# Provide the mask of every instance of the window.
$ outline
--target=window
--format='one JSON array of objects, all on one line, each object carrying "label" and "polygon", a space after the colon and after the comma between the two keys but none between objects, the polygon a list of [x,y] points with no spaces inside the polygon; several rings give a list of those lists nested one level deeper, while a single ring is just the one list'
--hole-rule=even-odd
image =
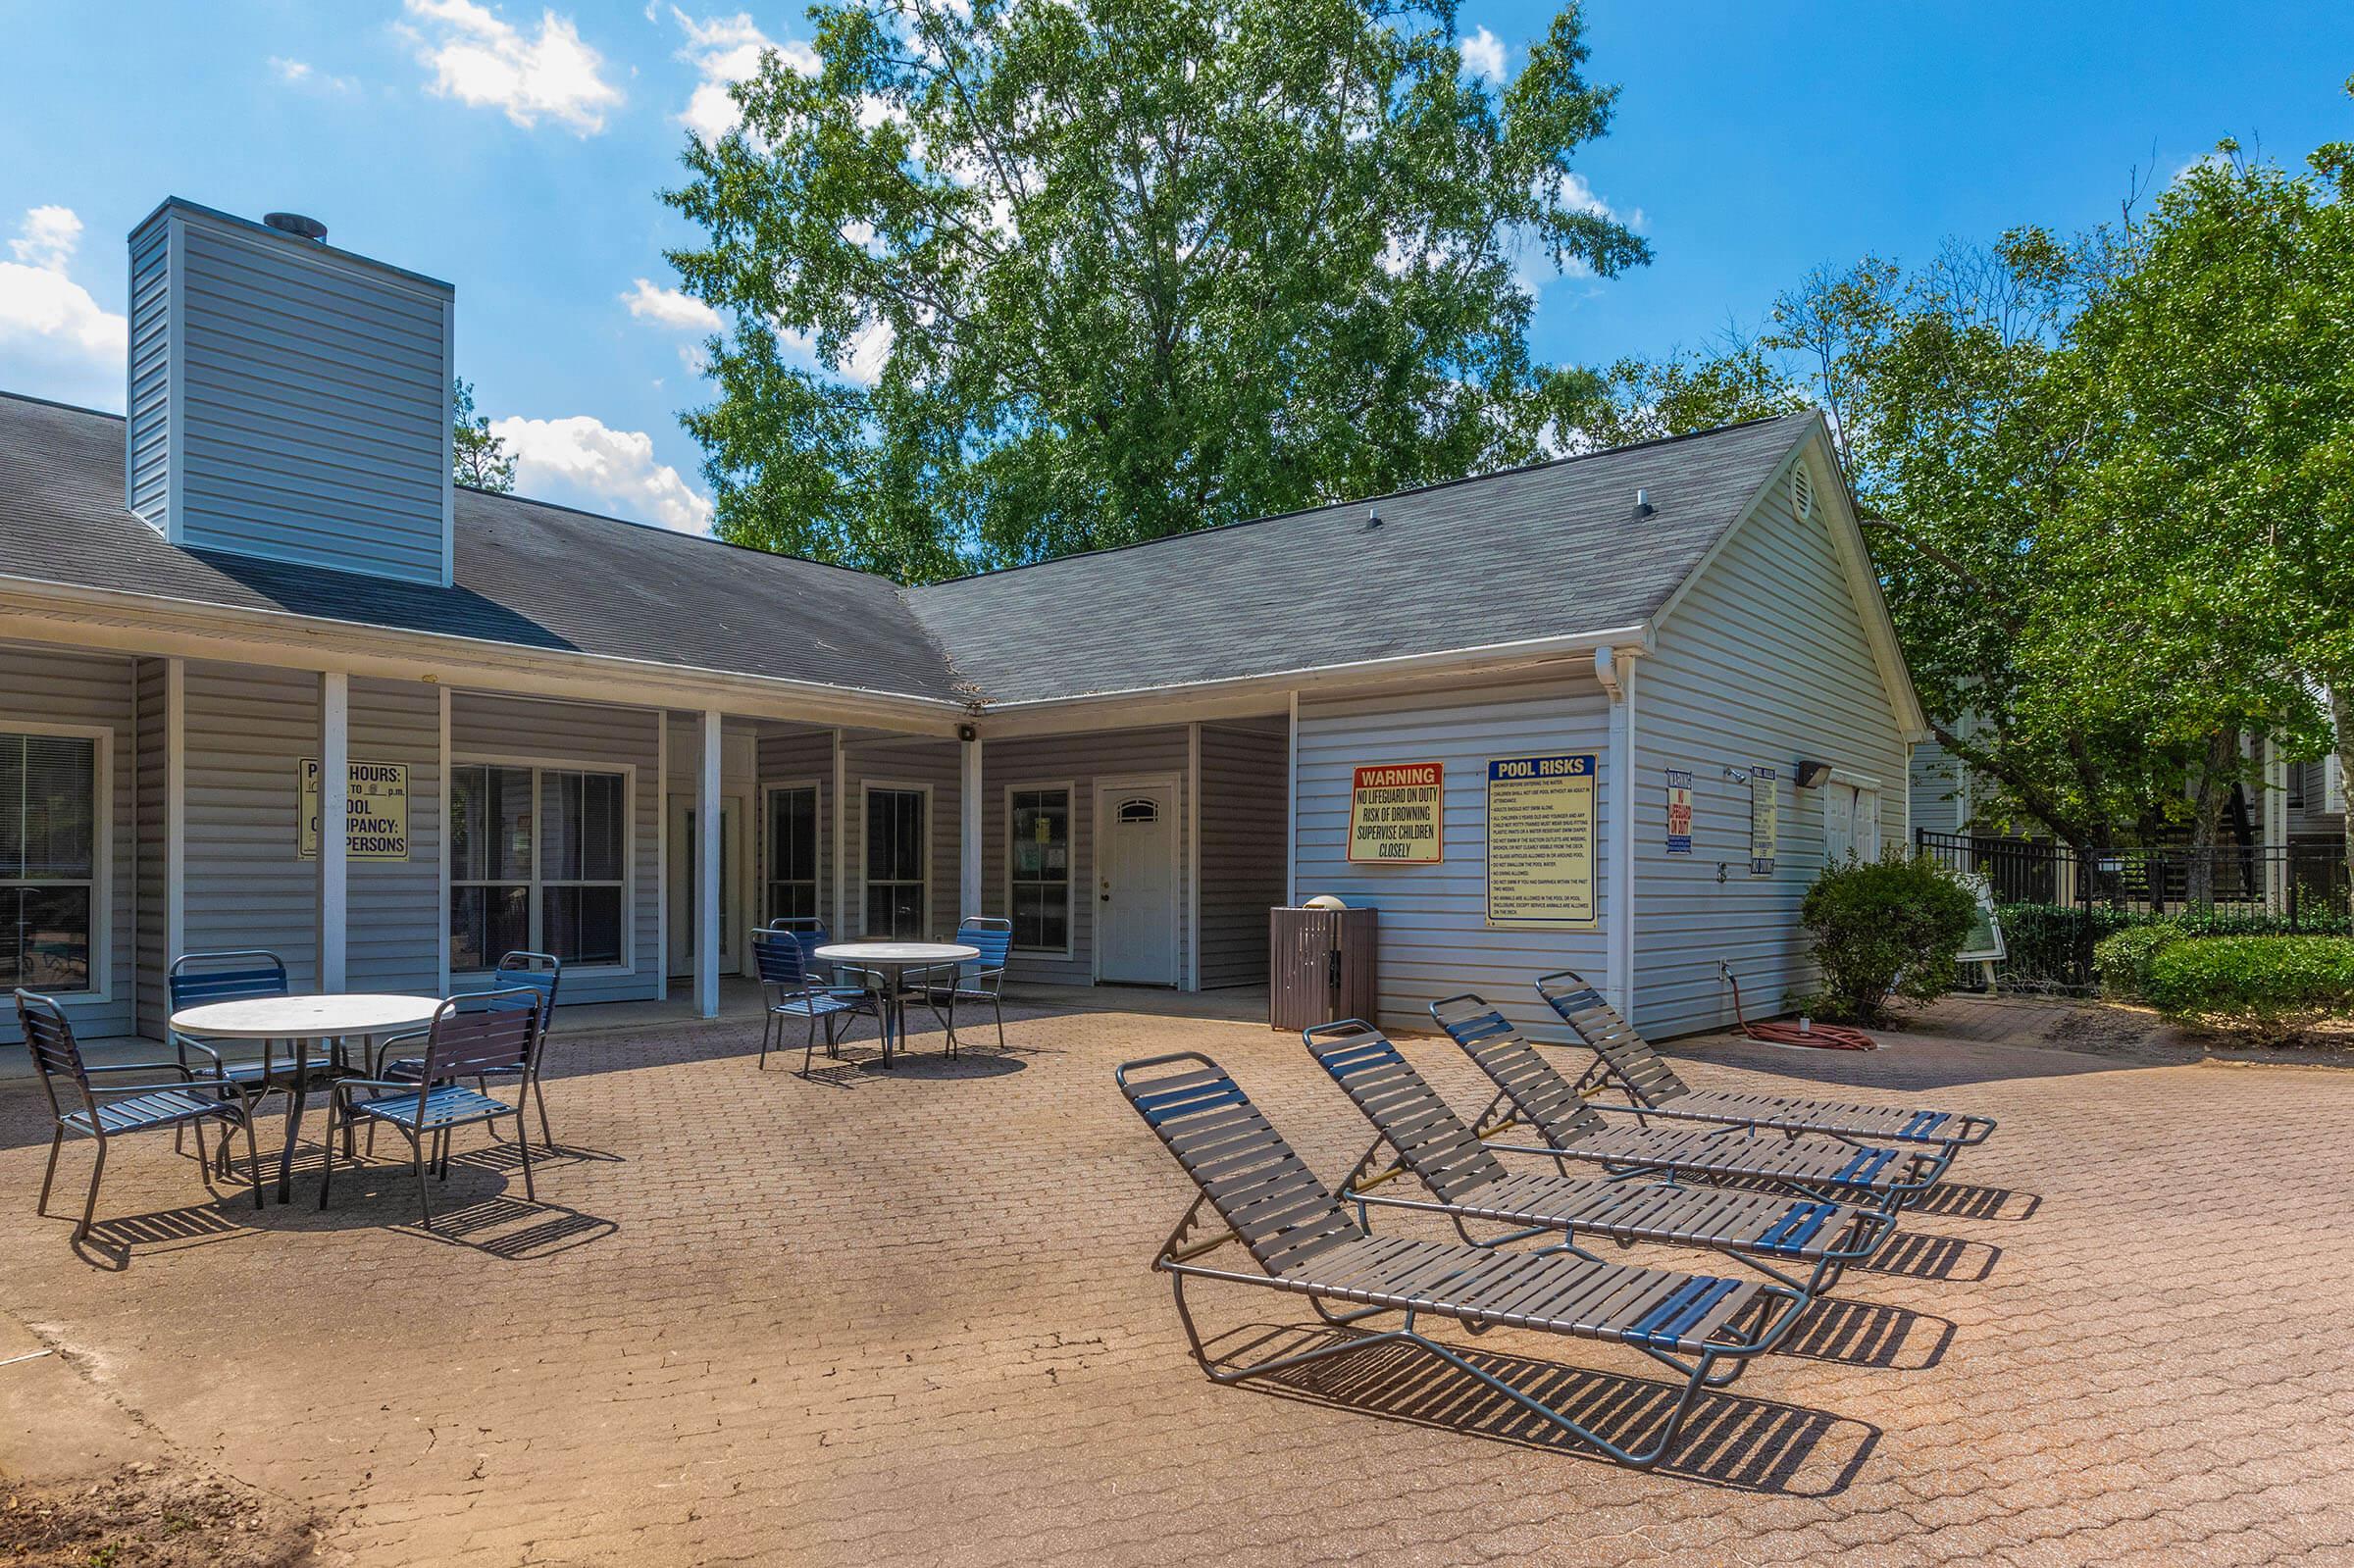
[{"label": "window", "polygon": [[1067,953],[1070,945],[1070,790],[1066,787],[1010,790],[1009,794],[1009,903],[1015,948]]},{"label": "window", "polygon": [[1124,824],[1151,825],[1158,820],[1160,808],[1156,800],[1149,798],[1134,798],[1122,802],[1117,809],[1117,820]]},{"label": "window", "polygon": [[868,936],[891,939],[921,939],[927,932],[926,821],[927,795],[923,789],[870,787],[866,792],[864,931]]},{"label": "window", "polygon": [[621,965],[624,957],[627,782],[623,774],[494,765],[463,765],[453,768],[451,786],[451,966],[454,973],[491,970],[505,953],[522,948],[547,952],[570,964]]},{"label": "window", "polygon": [[98,866],[98,741],[88,736],[0,733],[0,987],[22,986],[40,992],[73,992],[93,990],[93,960]]},{"label": "window", "polygon": [[778,786],[768,791],[766,850],[767,919],[811,919],[818,915],[818,851],[817,791],[813,785]]}]

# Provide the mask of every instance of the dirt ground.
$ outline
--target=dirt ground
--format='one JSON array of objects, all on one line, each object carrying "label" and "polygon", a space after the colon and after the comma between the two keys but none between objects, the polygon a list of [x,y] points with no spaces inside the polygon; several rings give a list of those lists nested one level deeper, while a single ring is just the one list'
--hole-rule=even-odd
[{"label": "dirt ground", "polygon": [[310,1559],[314,1536],[308,1514],[231,1480],[178,1465],[140,1462],[124,1466],[95,1483],[42,1488],[0,1481],[0,1561],[37,1568],[288,1568]]}]

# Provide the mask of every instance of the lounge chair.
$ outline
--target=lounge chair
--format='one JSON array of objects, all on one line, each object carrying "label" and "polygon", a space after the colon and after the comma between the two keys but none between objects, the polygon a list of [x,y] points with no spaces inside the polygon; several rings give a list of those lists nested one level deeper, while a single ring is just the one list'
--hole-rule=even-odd
[{"label": "lounge chair", "polygon": [[[1466,1242],[1487,1247],[1556,1233],[1563,1249],[1591,1257],[1578,1243],[1580,1236],[1711,1248],[1812,1298],[1834,1284],[1847,1265],[1872,1257],[1895,1228],[1893,1216],[1868,1208],[1727,1189],[1614,1181],[1549,1171],[1513,1172],[1465,1125],[1386,1037],[1365,1022],[1351,1020],[1303,1031],[1308,1051],[1374,1126],[1379,1136],[1339,1192],[1366,1224],[1368,1204],[1446,1215]],[[1394,1177],[1410,1172],[1436,1201],[1377,1190]],[[1517,1227],[1510,1234],[1481,1242],[1464,1227],[1466,1219]],[[1376,1164],[1385,1145],[1396,1160]],[[1786,1272],[1776,1263],[1805,1270],[1803,1276]]]},{"label": "lounge chair", "polygon": [[[1730,1384],[1749,1359],[1777,1343],[1807,1304],[1798,1291],[1777,1285],[1618,1265],[1560,1251],[1529,1252],[1368,1235],[1297,1156],[1227,1074],[1204,1054],[1184,1052],[1126,1063],[1114,1075],[1121,1091],[1197,1184],[1198,1193],[1151,1265],[1170,1275],[1177,1312],[1196,1358],[1212,1381],[1229,1384],[1395,1340],[1412,1343],[1623,1464],[1646,1469],[1667,1455],[1700,1390]],[[1627,1345],[1670,1368],[1684,1380],[1680,1394],[1645,1443],[1624,1447],[1414,1330],[1420,1314],[1456,1320],[1477,1334],[1500,1325]],[[1337,1328],[1388,1310],[1404,1313],[1404,1324],[1224,1369],[1210,1357],[1184,1300],[1189,1278],[1259,1287],[1308,1296],[1320,1318]],[[1261,1272],[1211,1268],[1193,1261],[1230,1240],[1244,1245]],[[1216,1235],[1195,1234],[1206,1204],[1222,1227]]]},{"label": "lounge chair", "polygon": [[[1610,1124],[1605,1113],[1635,1117],[1635,1108],[1590,1102],[1571,1081],[1561,1076],[1502,1014],[1475,994],[1464,993],[1430,1004],[1434,1019],[1495,1083],[1500,1092],[1477,1128],[1495,1148],[1597,1163],[1616,1177],[1662,1177],[1770,1186],[1829,1202],[1865,1201],[1890,1215],[1927,1190],[1936,1161],[1928,1154],[1815,1135],[1754,1131],[1744,1127],[1695,1124],[1678,1128]],[[1499,1143],[1496,1135],[1524,1122],[1545,1140],[1542,1148]],[[1494,1113],[1509,1105],[1511,1115],[1500,1121]]]},{"label": "lounge chair", "polygon": [[1618,1011],[1574,971],[1561,970],[1537,980],[1538,993],[1595,1053],[1597,1063],[1580,1085],[1612,1079],[1642,1112],[1666,1119],[1868,1139],[1881,1144],[1923,1145],[1937,1149],[1933,1182],[1948,1166],[1957,1150],[1984,1142],[1997,1125],[1992,1118],[1918,1107],[1882,1106],[1749,1091],[1692,1089]]}]

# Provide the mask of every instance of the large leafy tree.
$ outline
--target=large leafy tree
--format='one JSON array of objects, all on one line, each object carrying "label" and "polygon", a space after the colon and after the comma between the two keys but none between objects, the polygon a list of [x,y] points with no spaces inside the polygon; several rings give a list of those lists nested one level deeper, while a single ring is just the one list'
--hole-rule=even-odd
[{"label": "large leafy tree", "polygon": [[1533,270],[1576,268],[1607,275],[1648,259],[1644,244],[1589,196],[1570,157],[1608,126],[1614,90],[1587,81],[1579,13],[1564,9],[1502,87],[1464,70],[1451,0],[844,0],[812,9],[814,71],[773,55],[739,89],[741,128],[687,150],[691,180],[666,198],[704,230],[702,242],[672,254],[688,291],[725,313],[732,329],[710,345],[718,400],[685,420],[704,448],[722,536],[922,579],[1150,537],[1524,460],[1563,437],[1594,391],[1591,376],[1533,363],[1527,345]]}]

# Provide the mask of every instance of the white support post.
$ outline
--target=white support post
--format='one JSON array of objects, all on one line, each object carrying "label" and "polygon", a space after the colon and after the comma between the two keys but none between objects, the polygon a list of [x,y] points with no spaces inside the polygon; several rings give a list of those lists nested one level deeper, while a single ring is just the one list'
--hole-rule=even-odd
[{"label": "white support post", "polygon": [[654,783],[656,878],[655,997],[661,1001],[669,1000],[672,964],[671,930],[675,868],[671,864],[670,810],[673,784],[670,766],[670,712],[666,709],[654,709],[656,762]]},{"label": "white support post", "polygon": [[694,998],[697,1016],[707,1019],[718,1017],[720,968],[723,716],[719,710],[707,709],[700,715],[700,765],[697,777],[694,851],[696,858],[696,920],[694,932]]},{"label": "white support post", "polygon": [[185,909],[186,824],[185,805],[186,760],[185,733],[185,660],[173,657],[166,661],[164,861],[165,891],[164,918],[165,964],[169,964],[186,951]]},{"label": "white support post", "polygon": [[1188,768],[1186,784],[1187,891],[1183,906],[1186,916],[1187,958],[1186,990],[1201,991],[1202,907],[1201,878],[1202,746],[1202,724],[1197,720],[1188,726]]},{"label": "white support post", "polygon": [[2268,909],[2277,913],[2285,911],[2287,872],[2286,845],[2286,766],[2280,757],[2277,738],[2267,735],[2262,744],[2263,790],[2262,811],[2262,835],[2265,895]]},{"label": "white support post", "polygon": [[1298,788],[1299,749],[1299,693],[1296,688],[1289,695],[1286,790],[1287,832],[1286,860],[1287,885],[1285,897],[1287,907],[1297,907],[1299,903]]},{"label": "white support post", "polygon": [[451,900],[451,853],[454,836],[449,805],[453,796],[452,774],[452,705],[450,689],[445,685],[436,685],[438,781],[441,825],[438,874],[437,963],[437,993],[445,997],[451,993],[451,967],[449,908]]},{"label": "white support post", "polygon": [[984,806],[983,742],[975,733],[973,738],[960,740],[961,750],[959,865],[960,914],[964,919],[983,916],[983,812]]},{"label": "white support post", "polygon": [[850,936],[847,919],[848,897],[845,851],[846,839],[845,826],[850,808],[846,793],[846,764],[843,728],[835,727],[832,736],[833,781],[832,784],[832,858],[835,911],[832,931],[837,940],[848,939]]},{"label": "white support post", "polygon": [[1612,1005],[1633,1024],[1635,815],[1633,662],[1609,645],[1595,649],[1595,677],[1610,698],[1608,775],[1612,786],[1605,798],[1607,809],[1603,834],[1609,856],[1609,912],[1605,927],[1606,993]]},{"label": "white support post", "polygon": [[345,672],[330,671],[320,676],[320,758],[318,840],[318,986],[322,992],[340,993],[346,986],[347,920],[347,876],[346,843],[349,788],[349,683]]}]

